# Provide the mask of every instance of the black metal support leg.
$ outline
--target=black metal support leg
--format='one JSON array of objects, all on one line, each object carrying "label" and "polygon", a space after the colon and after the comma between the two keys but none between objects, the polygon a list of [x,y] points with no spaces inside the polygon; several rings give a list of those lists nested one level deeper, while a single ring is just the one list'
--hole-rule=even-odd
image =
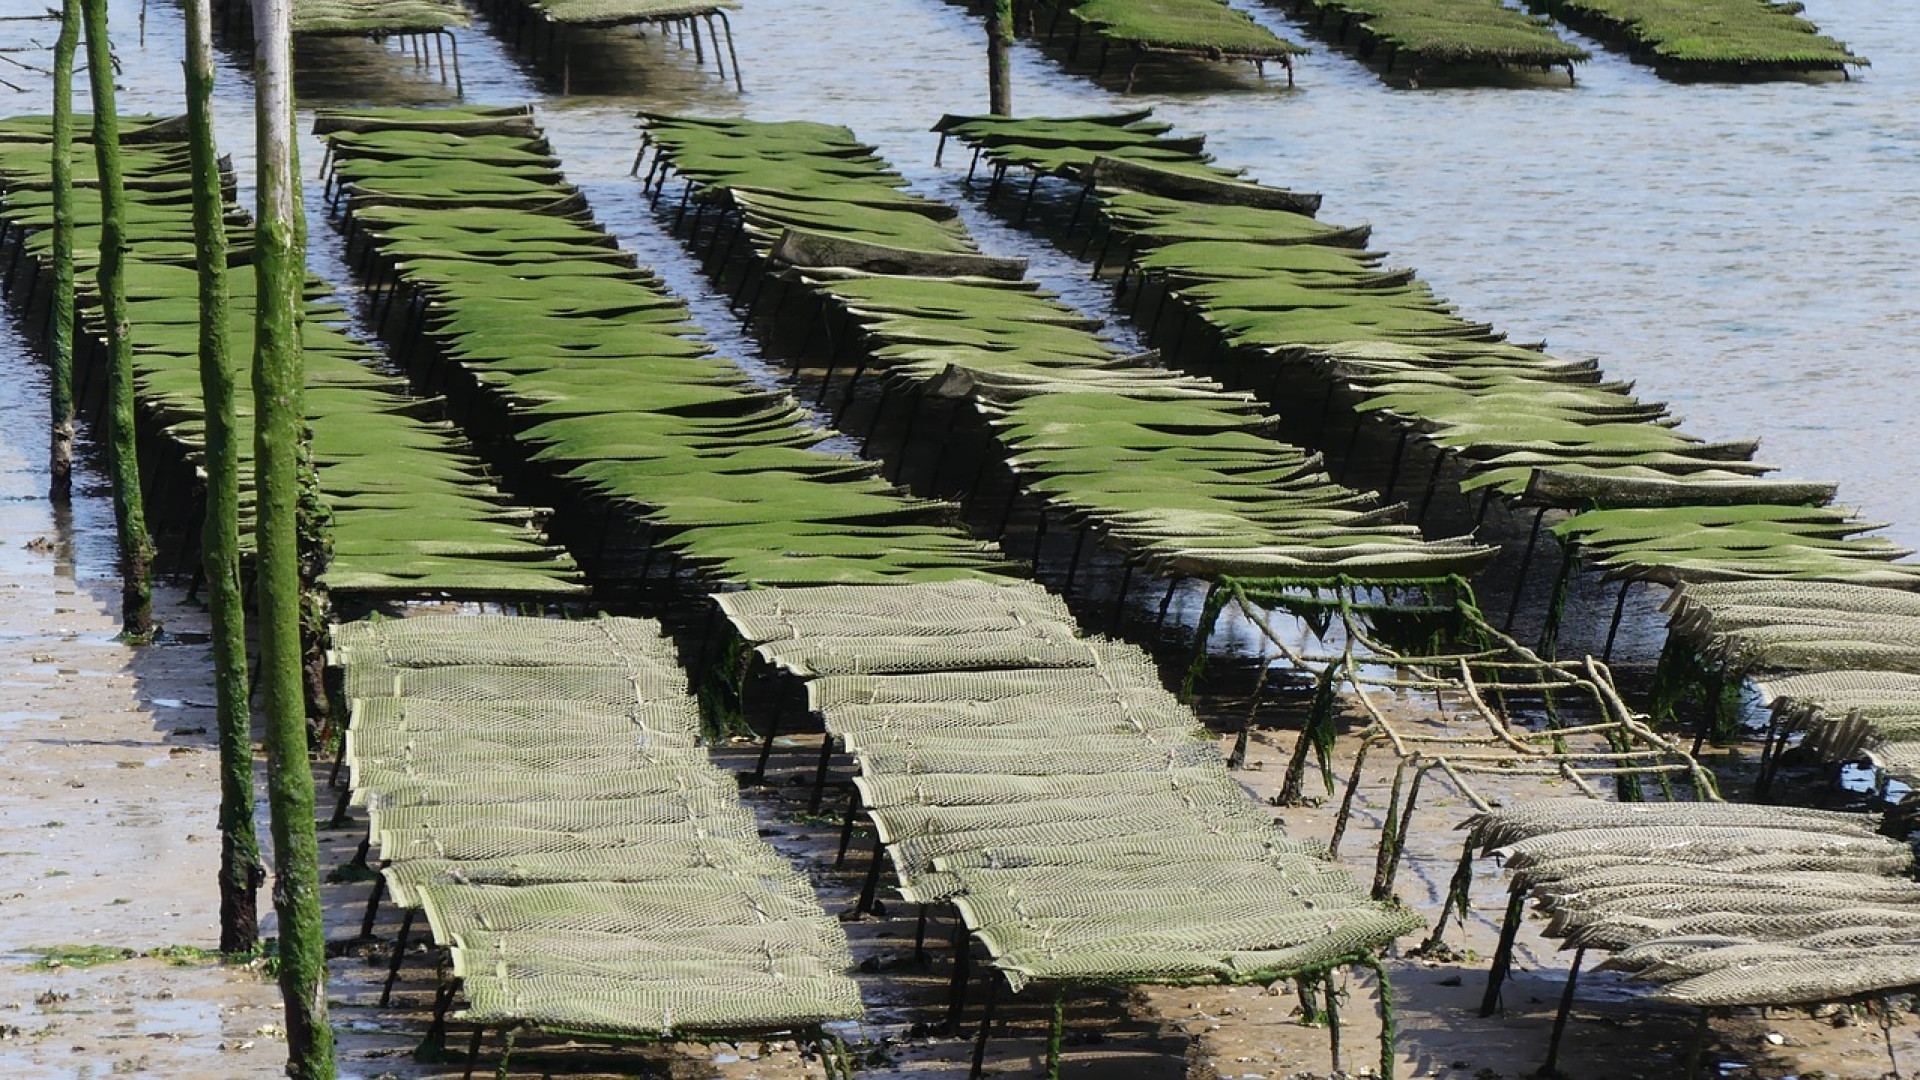
[{"label": "black metal support leg", "polygon": [[983,1073],[984,1059],[997,1001],[1000,980],[996,977],[990,979],[981,1022],[976,1038],[969,1076],[969,1080],[979,1080]]},{"label": "black metal support leg", "polygon": [[828,733],[823,736],[809,808],[809,814],[819,814],[822,803],[824,788],[831,761],[833,749],[833,736]]},{"label": "black metal support leg", "polygon": [[405,912],[401,926],[395,941],[390,959],[389,968],[379,1001],[380,1007],[385,1008],[390,1004],[392,990],[404,959],[407,942],[417,909],[409,908]]},{"label": "black metal support leg", "polygon": [[1514,580],[1514,591],[1503,629],[1511,632],[1523,596],[1526,577],[1537,544],[1547,507],[1541,507],[1535,516],[1528,542],[1524,550],[1520,566]]},{"label": "black metal support leg", "polygon": [[854,911],[856,917],[864,916],[874,910],[879,879],[881,872],[884,855],[884,846],[876,829],[875,837],[871,852],[869,865],[860,896]]},{"label": "black metal support leg", "polygon": [[1510,971],[1512,953],[1519,926],[1524,914],[1524,907],[1527,891],[1524,887],[1515,887],[1512,892],[1498,944],[1488,976],[1488,982],[1479,1013],[1483,1017],[1490,1017],[1498,1010],[1500,989]]},{"label": "black metal support leg", "polygon": [[378,910],[386,889],[386,880],[383,874],[378,874],[375,879],[363,918],[360,933],[361,938],[371,938]]},{"label": "black metal support leg", "polygon": [[764,784],[766,770],[779,726],[779,713],[777,709],[769,717],[767,731],[763,741],[755,770],[752,777],[756,785]]},{"label": "black metal support leg", "polygon": [[1557,1075],[1557,1063],[1562,1039],[1574,1000],[1585,949],[1583,945],[1576,950],[1561,999],[1550,1039],[1547,1058],[1537,1074],[1548,1079]]},{"label": "black metal support leg", "polygon": [[956,918],[951,939],[954,957],[954,967],[950,984],[948,1013],[946,1029],[949,1034],[958,1034],[964,1009],[968,982],[971,976],[971,945],[964,919]]}]

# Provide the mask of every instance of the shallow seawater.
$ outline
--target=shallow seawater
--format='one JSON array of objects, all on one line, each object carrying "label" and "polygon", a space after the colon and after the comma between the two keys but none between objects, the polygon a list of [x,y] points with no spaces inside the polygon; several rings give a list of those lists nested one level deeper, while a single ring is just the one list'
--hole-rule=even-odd
[{"label": "shallow seawater", "polygon": [[[1594,356],[1650,398],[1669,400],[1702,437],[1761,437],[1763,458],[1793,475],[1842,481],[1842,501],[1892,523],[1893,538],[1920,545],[1920,440],[1908,433],[1920,396],[1920,108],[1920,24],[1904,7],[1859,0],[1813,0],[1807,15],[1875,63],[1852,81],[1676,84],[1597,46],[1573,87],[1556,78],[1505,87],[1405,89],[1316,41],[1291,90],[1282,76],[1204,68],[1150,69],[1132,95],[1062,66],[1063,52],[1024,41],[1015,50],[1015,106],[1022,114],[1077,113],[1151,106],[1186,133],[1206,133],[1217,158],[1273,183],[1326,193],[1325,218],[1374,224],[1375,244],[1422,273],[1466,313],[1567,356]],[[567,68],[572,94],[562,97],[559,69],[514,54],[482,19],[459,36],[467,101],[537,104],[558,151],[604,222],[687,294],[724,351],[752,360],[754,348],[699,283],[696,267],[648,214],[627,171],[638,139],[632,115],[641,108],[836,121],[853,126],[931,193],[959,199],[964,154],[935,169],[930,124],[944,112],[984,110],[983,33],[975,15],[943,0],[896,0],[883,6],[808,0],[750,0],[734,17],[744,93],[673,41],[625,32],[578,41]],[[451,101],[453,90],[399,49],[360,42],[329,42],[307,48],[298,84],[304,105]],[[179,110],[179,10],[153,2],[139,41],[137,0],[116,0],[123,108]],[[223,147],[248,174],[251,138],[244,55],[226,48],[219,97]],[[1107,297],[1043,244],[1021,240],[1040,277],[1094,309]],[[21,112],[45,109],[44,78],[11,68],[0,102]],[[51,40],[51,26],[0,22],[0,47]],[[316,227],[316,266],[337,281],[345,275],[330,236]],[[988,246],[1005,251],[1017,234],[970,212]],[[1300,39],[1273,7],[1254,5],[1256,17]],[[307,141],[310,175],[321,148]]]}]

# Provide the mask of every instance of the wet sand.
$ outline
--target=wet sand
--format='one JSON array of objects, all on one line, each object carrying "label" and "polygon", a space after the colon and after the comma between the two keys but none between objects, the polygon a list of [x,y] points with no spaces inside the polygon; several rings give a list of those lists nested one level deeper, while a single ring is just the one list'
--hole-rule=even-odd
[{"label": "wet sand", "polygon": [[[210,697],[204,614],[175,588],[160,590],[155,608],[171,643],[135,648],[120,643],[111,510],[98,471],[83,462],[71,511],[56,511],[45,495],[45,388],[10,319],[0,323],[0,899],[0,1076],[81,1077],[130,1074],[188,1078],[271,1077],[282,1073],[277,990],[251,969],[226,967],[196,953],[217,948],[218,776]],[[142,958],[85,968],[55,963],[74,948],[142,952],[178,946],[193,950],[179,962]]]}]

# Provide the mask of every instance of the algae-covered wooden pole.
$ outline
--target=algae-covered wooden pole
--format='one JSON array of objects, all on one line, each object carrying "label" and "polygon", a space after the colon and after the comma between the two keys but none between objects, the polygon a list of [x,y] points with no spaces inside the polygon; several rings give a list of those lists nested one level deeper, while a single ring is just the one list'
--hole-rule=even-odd
[{"label": "algae-covered wooden pole", "polygon": [[258,939],[258,886],[264,877],[254,824],[253,764],[244,617],[239,554],[239,449],[236,430],[235,376],[230,355],[227,288],[228,244],[223,217],[224,204],[211,107],[214,78],[210,0],[187,0],[185,78],[198,273],[200,378],[204,401],[206,497],[200,547],[210,609],[221,776],[221,863],[218,871],[222,952],[250,951]]},{"label": "algae-covered wooden pole", "polygon": [[74,193],[72,177],[73,120],[72,91],[74,65],[82,18],[80,0],[63,0],[61,11],[61,27],[54,47],[51,170],[53,209],[53,288],[49,315],[52,371],[50,393],[49,498],[58,505],[70,502],[75,413],[72,397],[75,305],[74,235]]},{"label": "algae-covered wooden pole", "polygon": [[280,928],[279,977],[287,1021],[288,1075],[295,1080],[331,1080],[336,1075],[326,999],[324,931],[319,900],[313,788],[302,688],[298,451],[303,418],[303,361],[298,331],[305,263],[293,169],[290,0],[254,0],[257,176],[257,215],[254,259],[257,298],[253,367],[255,439],[258,629],[275,870],[274,900]]},{"label": "algae-covered wooden pole", "polygon": [[92,131],[102,211],[102,220],[98,272],[108,356],[108,443],[123,574],[122,632],[131,640],[142,641],[152,637],[150,574],[153,550],[146,528],[134,429],[135,412],[125,284],[122,275],[125,250],[125,195],[121,170],[112,55],[108,29],[107,0],[83,0],[93,115]]},{"label": "algae-covered wooden pole", "polygon": [[1014,30],[1012,0],[993,0],[988,26],[988,65],[990,100],[989,110],[993,115],[1012,116],[1012,98],[1010,68],[1010,52]]}]

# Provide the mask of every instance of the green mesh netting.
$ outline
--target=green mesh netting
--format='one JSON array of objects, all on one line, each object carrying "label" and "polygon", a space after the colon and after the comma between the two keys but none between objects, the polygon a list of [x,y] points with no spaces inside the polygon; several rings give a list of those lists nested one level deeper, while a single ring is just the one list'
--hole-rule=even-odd
[{"label": "green mesh netting", "polygon": [[[860,763],[857,787],[910,901],[951,900],[1015,988],[1033,979],[1096,981],[1252,980],[1349,961],[1418,926],[1417,917],[1370,900],[1352,875],[1327,860],[1318,845],[1289,839],[1230,776],[1212,739],[1162,685],[1152,662],[1136,648],[1096,638],[1075,638],[1078,666],[1055,666],[1050,655],[1024,660],[1038,625],[1052,627],[1059,603],[1032,584],[755,590],[717,598],[736,628],[770,662],[807,677],[810,702]],[[948,653],[946,670],[930,670],[921,661],[937,653],[920,648],[957,638],[977,644]],[[874,669],[860,674],[813,674],[821,655]],[[843,617],[855,630],[838,634]]]},{"label": "green mesh netting", "polygon": [[1722,804],[1612,804],[1572,800],[1544,800],[1511,805],[1476,816],[1467,823],[1471,844],[1504,858],[1517,890],[1529,890],[1547,919],[1546,935],[1615,954],[1603,965],[1658,984],[1655,997],[1704,1007],[1811,1003],[1906,991],[1920,984],[1913,961],[1920,944],[1920,886],[1905,875],[1914,858],[1908,846],[1877,833],[1877,817],[1784,807]]},{"label": "green mesh netting", "polygon": [[[933,396],[968,399],[980,410],[1025,488],[1065,520],[1090,522],[1099,540],[1155,572],[1170,576],[1308,578],[1429,579],[1477,569],[1492,552],[1464,537],[1428,539],[1372,496],[1333,483],[1314,455],[1271,438],[1272,423],[1247,395],[1228,391],[1211,379],[1178,374],[1121,352],[1097,334],[1099,325],[1024,278],[1024,264],[985,256],[949,207],[906,190],[905,179],[842,127],[645,115],[647,139],[662,161],[738,225],[769,271],[790,278],[848,315],[868,363],[894,382]],[[1121,129],[1090,122],[1104,145]]]},{"label": "green mesh netting", "polygon": [[[582,496],[646,521],[652,551],[715,582],[743,585],[947,580],[1000,575],[1010,569],[1003,553],[955,528],[950,504],[908,496],[854,456],[820,448],[823,433],[795,401],[755,386],[732,360],[713,355],[684,306],[585,216],[586,201],[560,172],[546,142],[524,111],[364,109],[325,113],[315,123],[329,140],[333,181],[344,194],[347,218],[400,288],[424,301],[424,330],[504,413],[518,449]],[[548,17],[569,21],[638,12],[665,18],[674,10],[653,0],[547,4]]]},{"label": "green mesh netting", "polygon": [[698,741],[700,719],[671,643],[651,621],[607,618],[575,622],[507,617],[425,616],[338,626],[333,654],[354,701],[346,751],[355,801],[367,806],[386,881],[397,903],[425,908],[435,939],[449,948],[469,1006],[461,1017],[478,1024],[522,1024],[575,1031],[668,1037],[806,1026],[861,1014],[844,935],[822,910],[809,883],[761,839],[731,776],[714,768]]},{"label": "green mesh netting", "polygon": [[[375,597],[451,596],[492,600],[561,599],[587,592],[569,554],[547,543],[535,513],[506,499],[464,439],[413,399],[404,378],[383,370],[377,352],[354,338],[345,311],[320,299],[332,290],[310,277],[304,310],[305,404],[318,491],[330,514],[324,528],[333,553],[321,580],[335,594]],[[204,463],[205,415],[199,372],[199,306],[185,125],[169,121],[143,126],[141,142],[122,153],[129,208],[123,273],[128,291],[127,327],[134,353],[134,387],[143,435],[161,439],[192,470]],[[0,221],[22,233],[21,272],[51,272],[50,137],[35,124],[22,124],[0,149]],[[249,340],[255,319],[254,273],[244,256],[251,237],[244,214],[231,203],[226,209],[236,261],[226,274],[230,331],[236,341]],[[83,281],[99,248],[99,200],[82,198],[75,205]],[[240,526],[244,555],[250,559],[253,512],[250,440],[242,439]],[[78,309],[80,334],[102,335],[97,297],[82,296]],[[235,368],[240,424],[250,423],[249,368]],[[79,184],[92,183],[92,155],[82,151],[75,160]]]}]

